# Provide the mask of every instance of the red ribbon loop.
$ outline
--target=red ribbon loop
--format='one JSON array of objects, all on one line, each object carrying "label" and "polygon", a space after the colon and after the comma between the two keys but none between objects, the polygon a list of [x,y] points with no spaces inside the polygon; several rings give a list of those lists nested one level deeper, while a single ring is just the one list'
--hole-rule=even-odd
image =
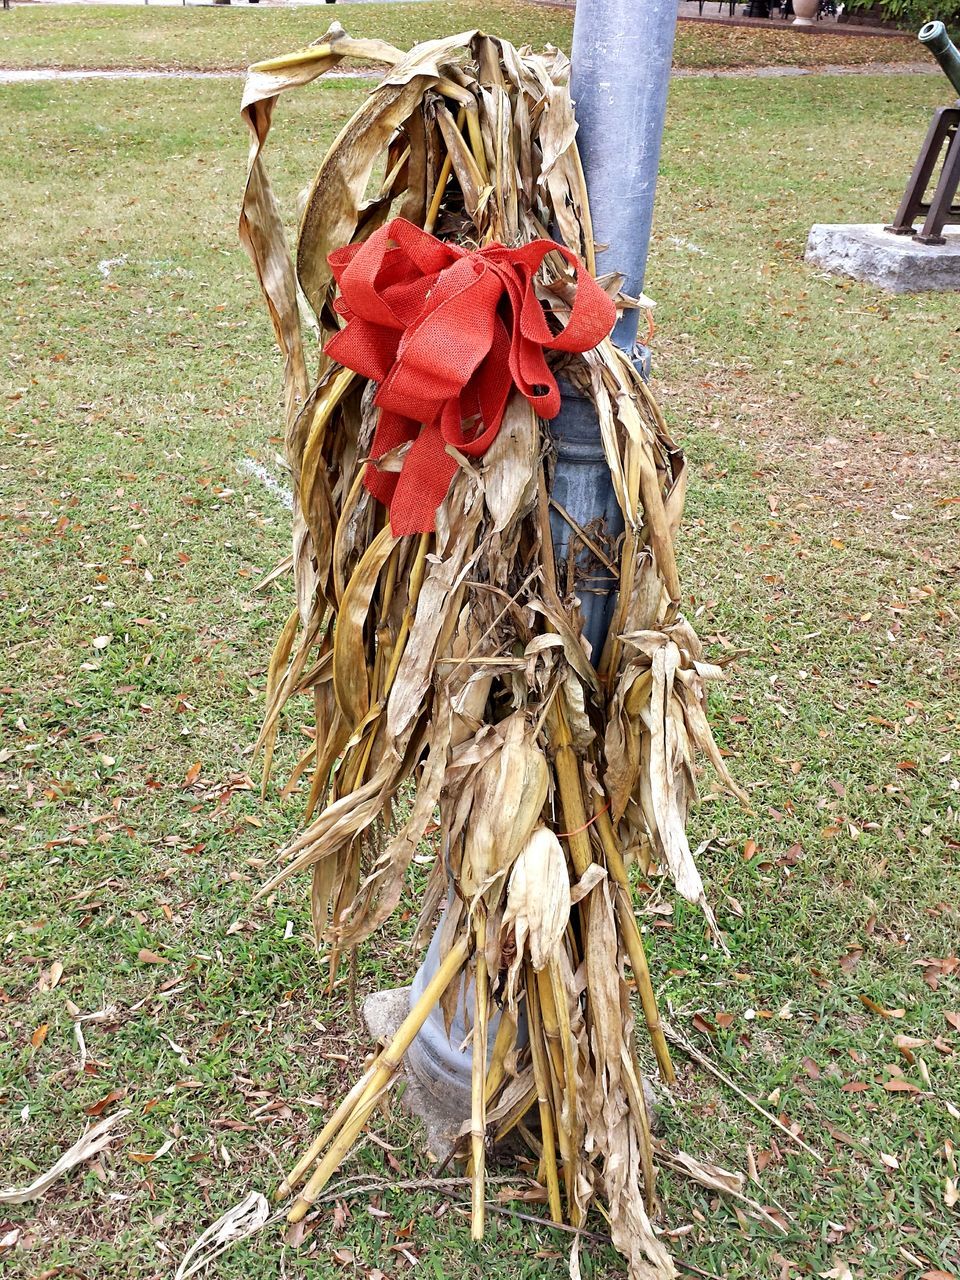
[{"label": "red ribbon loop", "polygon": [[[397,535],[434,530],[436,510],[445,497],[458,465],[444,447],[449,444],[467,456],[479,457],[490,447],[500,428],[511,390],[516,386],[542,418],[553,418],[560,410],[560,392],[543,350],[582,352],[592,348],[611,332],[616,318],[614,305],[573,252],[547,239],[514,249],[494,242],[474,252],[436,238],[400,217],[374,232],[366,241],[334,251],[328,259],[340,292],[335,307],[348,323],[324,346],[327,355],[379,385],[374,403],[381,409],[363,482],[371,493],[389,508],[392,531]],[[558,252],[576,272],[576,293],[565,328],[553,333],[534,290],[534,278],[547,253]],[[388,453],[410,443],[399,472],[383,470],[378,464]]]}]

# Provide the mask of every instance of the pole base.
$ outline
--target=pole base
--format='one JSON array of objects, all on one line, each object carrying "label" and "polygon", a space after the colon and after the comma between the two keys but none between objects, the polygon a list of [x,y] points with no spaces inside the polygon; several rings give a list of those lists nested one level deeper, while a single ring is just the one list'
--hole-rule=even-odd
[{"label": "pole base", "polygon": [[[421,1121],[425,1129],[427,1154],[434,1161],[444,1161],[453,1149],[461,1132],[470,1122],[470,1095],[464,1093],[461,1081],[455,1077],[444,1080],[432,1069],[429,1060],[418,1054],[416,1039],[404,1059],[403,1072],[405,1087],[401,1102],[408,1113]],[[363,1001],[362,1015],[371,1039],[383,1044],[390,1041],[409,1011],[411,987],[374,992]],[[641,1083],[652,1131],[659,1134],[662,1127],[655,1091],[646,1076],[641,1076]]]},{"label": "pole base", "polygon": [[[462,1091],[455,1081],[445,1089],[444,1082],[416,1069],[416,1041],[404,1059],[403,1074],[406,1086],[402,1098],[404,1108],[423,1123],[426,1135],[427,1154],[435,1161],[444,1159],[453,1147],[465,1119],[469,1122],[470,1102],[468,1092],[465,1109]],[[371,1039],[383,1043],[389,1042],[410,1010],[410,987],[374,992],[364,1000],[362,1015]]]}]

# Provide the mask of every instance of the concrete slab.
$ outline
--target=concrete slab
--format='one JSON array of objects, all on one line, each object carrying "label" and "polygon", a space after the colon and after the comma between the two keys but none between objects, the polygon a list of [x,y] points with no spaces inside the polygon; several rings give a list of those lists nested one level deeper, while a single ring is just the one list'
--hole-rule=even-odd
[{"label": "concrete slab", "polygon": [[[423,1078],[413,1069],[409,1056],[404,1060],[403,1073],[405,1084],[402,1102],[408,1112],[421,1120],[425,1128],[428,1154],[436,1161],[444,1159],[454,1145],[462,1125],[469,1120],[469,1094],[466,1100],[466,1113],[461,1091],[455,1088],[446,1094],[441,1084]],[[374,992],[364,1000],[362,1015],[371,1038],[382,1043],[388,1043],[410,1010],[410,987]]]},{"label": "concrete slab", "polygon": [[898,236],[884,230],[882,224],[817,224],[811,228],[805,252],[805,260],[832,273],[846,275],[894,293],[960,290],[960,228],[944,228],[945,245],[921,245],[909,236]]}]

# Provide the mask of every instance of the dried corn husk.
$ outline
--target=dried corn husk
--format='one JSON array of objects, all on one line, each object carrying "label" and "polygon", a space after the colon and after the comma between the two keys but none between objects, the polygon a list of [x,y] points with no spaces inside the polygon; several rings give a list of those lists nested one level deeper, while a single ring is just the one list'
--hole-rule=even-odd
[{"label": "dried corn husk", "polygon": [[461,868],[460,885],[468,900],[473,901],[480,895],[496,892],[537,823],[547,797],[549,779],[547,763],[522,715],[514,713],[496,728],[504,744],[489,757],[478,773],[472,806],[464,838],[464,855]]},{"label": "dried corn husk", "polygon": [[[481,459],[462,459],[432,534],[394,538],[384,510],[361,484],[377,416],[372,387],[319,350],[339,325],[328,252],[365,238],[396,214],[465,245],[523,244],[552,232],[594,268],[595,249],[569,91],[569,63],[556,49],[540,55],[473,31],[400,51],[377,41],[353,40],[336,24],[309,49],[251,68],[242,100],[252,144],[239,230],[262,287],[283,359],[287,450],[295,491],[292,564],[297,603],[272,659],[262,744],[266,787],[285,705],[297,695],[311,695],[318,720],[315,745],[295,768],[306,793],[306,821],[262,893],[309,867],[317,937],[338,952],[361,942],[398,904],[409,865],[439,806],[440,830],[420,928],[429,932],[451,875],[457,894],[442,927],[443,969],[430,994],[449,1013],[475,983],[475,1080],[467,1146],[474,1184],[473,1234],[483,1232],[484,1142],[540,1120],[543,1175],[551,1214],[578,1226],[598,1199],[635,1280],[662,1280],[677,1273],[653,1226],[655,1164],[638,1065],[636,1020],[625,970],[632,969],[650,1039],[665,1080],[673,1075],[634,911],[627,868],[634,858],[670,874],[682,896],[707,904],[684,830],[699,753],[732,785],[705,716],[704,682],[715,675],[682,615],[674,543],[685,492],[685,463],[645,382],[609,339],[582,356],[555,357],[564,377],[591,400],[626,533],[573,531],[618,583],[613,621],[603,653],[587,653],[578,593],[588,588],[586,559],[557,563],[548,526],[554,443],[525,400],[515,395],[493,447]],[[262,155],[278,96],[322,75],[345,57],[373,60],[391,68],[336,138],[305,198],[294,266]],[[387,1049],[343,1101],[283,1188],[287,1193],[319,1161],[291,1213],[302,1218],[370,1115],[427,1010],[421,1001]],[[565,264],[547,258],[537,286],[544,307],[562,320],[572,301]],[[507,1002],[484,1079],[487,1034],[503,991]],[[413,800],[394,804],[407,785]]]},{"label": "dried corn husk", "polygon": [[558,959],[571,908],[570,879],[562,846],[554,833],[549,828],[540,826],[530,837],[519,854],[510,876],[502,927],[514,929],[516,958],[510,969],[510,976],[513,981],[524,956],[524,949],[528,947],[530,962],[535,972],[540,972],[551,959]]}]

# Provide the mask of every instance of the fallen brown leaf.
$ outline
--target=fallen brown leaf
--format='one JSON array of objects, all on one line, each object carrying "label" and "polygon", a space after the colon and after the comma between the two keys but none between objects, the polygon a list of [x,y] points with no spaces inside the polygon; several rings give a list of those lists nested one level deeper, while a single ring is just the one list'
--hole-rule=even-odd
[{"label": "fallen brown leaf", "polygon": [[85,1114],[95,1117],[99,1117],[105,1109],[113,1103],[121,1099],[125,1096],[125,1089],[114,1089],[97,1102],[88,1107],[84,1108]]},{"label": "fallen brown leaf", "polygon": [[199,760],[190,766],[184,778],[183,787],[190,787],[196,782],[200,775],[202,767],[202,763]]},{"label": "fallen brown leaf", "polygon": [[859,995],[860,1001],[866,1008],[882,1017],[887,1018],[891,1016],[890,1012],[883,1006],[866,995]]}]

